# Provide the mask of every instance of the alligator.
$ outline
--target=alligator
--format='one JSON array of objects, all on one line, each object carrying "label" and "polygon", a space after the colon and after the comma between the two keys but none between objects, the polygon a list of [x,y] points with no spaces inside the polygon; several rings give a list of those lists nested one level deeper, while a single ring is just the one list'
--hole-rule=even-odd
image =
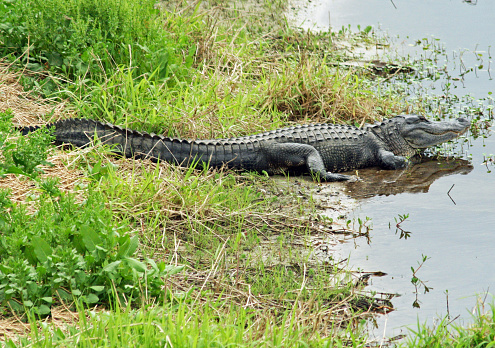
[{"label": "alligator", "polygon": [[[327,124],[308,124],[284,128],[253,135],[226,139],[192,140],[173,138],[122,128],[118,126],[89,119],[64,119],[46,126],[55,128],[54,135],[56,144],[71,144],[78,147],[88,146],[95,138],[106,144],[113,145],[112,151],[125,157],[148,158],[154,161],[164,161],[184,166],[189,166],[194,163],[199,166],[220,167],[225,166],[232,169],[280,174],[285,172],[310,173],[316,178],[323,181],[346,181],[354,176],[337,173],[369,167],[379,167],[392,170],[406,167],[409,158],[423,149],[454,139],[465,132],[470,125],[469,121],[463,118],[447,121],[431,121],[420,115],[401,115],[359,128],[347,125]],[[20,129],[24,135],[40,127],[34,126]]]}]

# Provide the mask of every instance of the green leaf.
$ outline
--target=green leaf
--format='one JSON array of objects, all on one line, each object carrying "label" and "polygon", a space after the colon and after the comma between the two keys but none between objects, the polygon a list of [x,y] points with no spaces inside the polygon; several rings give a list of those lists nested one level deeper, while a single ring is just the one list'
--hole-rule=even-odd
[{"label": "green leaf", "polygon": [[137,235],[136,235],[131,238],[127,239],[125,243],[122,245],[118,252],[117,257],[117,258],[128,257],[132,256],[136,250],[139,244],[139,239]]},{"label": "green leaf", "polygon": [[82,225],[80,229],[80,233],[82,238],[82,242],[84,246],[87,250],[91,252],[95,250],[96,249],[96,245],[98,245],[102,244],[102,240],[99,236],[93,229],[86,225]]},{"label": "green leaf", "polygon": [[147,269],[144,263],[133,258],[130,258],[126,257],[125,259],[129,266],[135,270],[142,273],[146,272]]},{"label": "green leaf", "polygon": [[114,272],[117,267],[119,266],[122,261],[120,259],[119,261],[115,261],[103,267],[102,271],[107,272]]},{"label": "green leaf", "polygon": [[33,247],[30,242],[26,245],[21,245],[21,250],[28,262],[32,265],[36,265],[38,262],[39,261],[34,253]]},{"label": "green leaf", "polygon": [[8,301],[8,305],[15,311],[23,311],[24,309],[22,305],[16,301],[11,299],[11,300]]},{"label": "green leaf", "polygon": [[55,337],[59,340],[65,340],[66,337],[62,330],[59,328],[57,328],[54,332]]},{"label": "green leaf", "polygon": [[9,150],[11,150],[15,148],[16,146],[16,144],[14,143],[10,143],[12,144],[8,144],[4,146],[2,150],[5,152]]},{"label": "green leaf", "polygon": [[130,256],[134,254],[138,247],[139,243],[139,239],[137,235],[135,235],[130,239],[128,248],[127,249],[125,256],[129,257]]},{"label": "green leaf", "polygon": [[5,31],[7,31],[12,28],[12,24],[10,23],[0,23],[0,30]]},{"label": "green leaf", "polygon": [[60,288],[57,291],[57,293],[60,297],[61,299],[66,300],[72,300],[72,295],[66,291]]},{"label": "green leaf", "polygon": [[97,292],[100,292],[104,290],[106,288],[103,286],[90,286],[89,288]]},{"label": "green leaf", "polygon": [[53,252],[49,244],[42,238],[38,236],[34,236],[31,240],[31,245],[33,249],[33,252],[37,259],[40,263],[43,263],[47,261],[49,256],[51,256]]},{"label": "green leaf", "polygon": [[37,311],[36,309],[37,314],[42,315],[47,315],[51,313],[51,308],[45,305],[39,305],[41,306],[37,307]]},{"label": "green leaf", "polygon": [[19,174],[28,176],[30,176],[26,173],[21,169],[15,166],[10,166],[6,169],[5,173],[8,174]]},{"label": "green leaf", "polygon": [[164,273],[167,275],[172,275],[176,274],[180,272],[184,269],[184,265],[177,266],[171,265],[167,265],[165,268]]},{"label": "green leaf", "polygon": [[5,273],[3,274],[8,274],[12,273],[12,268],[3,264],[0,264],[0,272]]},{"label": "green leaf", "polygon": [[87,294],[89,295],[85,296],[85,300],[86,302],[91,304],[93,303],[97,303],[99,301],[99,297],[97,295],[93,294]]},{"label": "green leaf", "polygon": [[159,273],[160,270],[159,269],[157,265],[153,259],[146,258],[145,261],[146,259],[147,264],[149,264],[151,266],[155,273]]}]

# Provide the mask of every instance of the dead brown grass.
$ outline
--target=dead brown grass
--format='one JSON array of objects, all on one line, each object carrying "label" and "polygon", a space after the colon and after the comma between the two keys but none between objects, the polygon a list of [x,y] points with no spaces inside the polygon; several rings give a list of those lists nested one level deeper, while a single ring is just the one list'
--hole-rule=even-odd
[{"label": "dead brown grass", "polygon": [[345,123],[350,122],[359,124],[372,123],[384,117],[386,112],[390,114],[397,114],[403,111],[403,105],[397,99],[380,97],[372,93],[362,84],[363,78],[357,69],[340,70],[329,67],[319,59],[302,56],[296,66],[287,66],[281,78],[272,82],[271,91],[267,91],[262,109],[275,110],[286,114],[289,121],[296,123],[306,122],[317,123]]},{"label": "dead brown grass", "polygon": [[[401,113],[406,107],[397,97],[378,96],[364,83],[363,70],[333,63],[332,56],[337,56],[336,60],[354,60],[352,53],[347,56],[347,50],[338,50],[328,35],[303,31],[289,28],[286,23],[271,21],[262,10],[254,10],[248,3],[234,7],[227,2],[218,7],[212,4],[195,15],[202,16],[206,24],[206,31],[191,34],[196,40],[197,49],[195,59],[196,66],[201,67],[204,79],[212,82],[205,89],[212,90],[217,102],[212,102],[206,107],[186,106],[194,112],[184,111],[187,120],[195,120],[180,127],[185,137],[211,138],[224,135],[229,136],[246,135],[268,130],[290,123],[294,124],[324,122],[361,124],[371,123],[390,115]],[[237,120],[231,129],[222,129],[218,116],[226,105],[238,103],[234,100],[237,95],[245,95],[251,106],[240,111],[229,110],[229,116]],[[224,32],[239,33],[250,30],[250,22],[264,21],[266,30],[256,41],[248,42],[229,38],[225,40]],[[193,2],[187,6],[178,0],[177,11],[186,13],[192,10],[197,2]],[[219,30],[219,25],[228,28]],[[272,114],[281,115],[280,119]]]},{"label": "dead brown grass", "polygon": [[[14,114],[13,124],[20,126],[27,125],[42,125],[48,122],[53,122],[63,118],[73,117],[74,111],[69,109],[66,102],[55,102],[51,100],[44,99],[34,96],[31,92],[26,92],[20,83],[22,73],[14,71],[11,65],[0,61],[0,112],[4,112],[8,109],[12,110]],[[43,116],[50,114],[52,111],[53,113],[49,119],[45,119]]]},{"label": "dead brown grass", "polygon": [[[14,114],[13,124],[19,126],[30,125],[43,125],[49,122],[53,122],[61,118],[73,117],[74,112],[68,108],[66,102],[55,102],[51,100],[42,99],[31,94],[25,91],[20,83],[22,73],[13,71],[10,65],[0,62],[0,113],[10,108]],[[76,188],[77,184],[84,180],[81,170],[75,168],[69,164],[76,160],[85,150],[77,150],[69,153],[54,151],[46,160],[54,165],[40,167],[44,172],[40,178],[54,177],[59,178],[59,186],[61,190],[68,191],[78,191],[82,200],[82,191]],[[32,206],[32,200],[30,196],[37,195],[35,184],[32,181],[20,176],[12,175],[7,175],[3,178],[0,178],[0,188],[11,190],[11,199],[15,202],[27,203]],[[49,119],[44,116],[54,112]]]},{"label": "dead brown grass", "polygon": [[[80,319],[81,313],[74,311],[64,304],[51,309],[51,314],[50,316],[36,322],[37,329],[41,332],[41,325],[46,324],[50,324],[52,330],[60,329],[63,332],[68,332],[67,327],[77,325]],[[3,319],[0,319],[0,342],[6,342],[10,340],[17,343],[20,337],[26,337],[31,333],[32,327],[30,323],[26,322],[26,318],[22,318],[15,316]],[[105,309],[96,307],[91,309],[92,312],[101,312]],[[87,318],[89,318],[89,314],[87,314]]]},{"label": "dead brown grass", "polygon": [[[53,166],[39,166],[44,171],[40,176],[41,181],[48,178],[59,178],[58,185],[59,189],[65,192],[72,192],[76,194],[76,201],[81,202],[84,198],[84,188],[86,179],[81,170],[69,165],[81,155],[82,150],[76,150],[68,153],[59,151],[55,151],[52,155],[47,158],[47,161],[53,164]],[[39,194],[38,189],[34,182],[25,177],[12,174],[9,174],[0,179],[0,189],[6,189],[10,190],[10,199],[14,202],[26,204],[29,206],[28,210],[33,212],[34,206],[36,198]]]}]

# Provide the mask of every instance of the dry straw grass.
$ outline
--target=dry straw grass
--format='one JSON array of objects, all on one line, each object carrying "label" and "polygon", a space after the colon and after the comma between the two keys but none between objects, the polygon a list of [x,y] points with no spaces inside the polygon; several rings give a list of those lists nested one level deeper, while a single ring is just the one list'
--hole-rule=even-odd
[{"label": "dry straw grass", "polygon": [[[55,103],[48,99],[43,100],[34,96],[29,92],[25,91],[20,83],[22,72],[15,72],[11,69],[11,65],[4,62],[0,62],[0,111],[3,112],[10,108],[15,115],[13,121],[15,126],[27,126],[42,125],[48,122],[53,122],[63,118],[67,118],[73,116],[74,112],[68,109],[65,102],[61,102]],[[51,113],[53,113],[49,120],[42,117]]]},{"label": "dry straw grass", "polygon": [[[76,193],[76,201],[80,202],[84,199],[82,187],[85,179],[81,171],[67,164],[75,160],[80,154],[77,150],[70,153],[58,152],[48,157],[47,161],[53,164],[53,166],[40,166],[43,172],[40,176],[41,180],[48,178],[58,178],[59,182],[58,187],[63,191]],[[34,198],[39,195],[36,185],[31,180],[13,174],[9,174],[0,179],[0,189],[10,189],[10,199],[14,202],[25,203],[30,206],[29,210],[32,212],[33,206],[36,200]]]},{"label": "dry straw grass", "polygon": [[[14,114],[13,124],[17,126],[24,126],[43,125],[49,122],[53,122],[63,118],[73,117],[74,112],[68,108],[65,102],[60,102],[56,103],[50,100],[44,100],[34,96],[30,93],[25,91],[20,83],[22,73],[13,71],[7,63],[0,63],[0,113],[10,108]],[[80,149],[67,153],[58,151],[54,151],[46,160],[54,165],[40,167],[44,172],[41,176],[41,178],[55,177],[59,179],[59,186],[61,190],[68,191],[79,191],[76,188],[83,178],[82,172],[70,165],[80,156],[83,151],[89,151]],[[3,178],[0,178],[0,188],[11,190],[11,199],[15,202],[21,202],[33,205],[33,201],[30,196],[37,195],[36,188],[32,181],[20,176],[12,175],[7,175]],[[49,114],[52,116],[48,119],[43,117]]]},{"label": "dry straw grass", "polygon": [[[200,111],[194,106],[189,106],[193,111],[186,119],[195,119],[196,129],[190,124],[183,125],[184,137],[213,137],[216,133],[232,135],[229,130],[223,129],[217,115],[223,106],[221,101],[232,99],[239,95],[244,95],[253,107],[244,109],[241,113],[250,113],[250,117],[236,115],[236,124],[232,126],[235,135],[244,135],[271,129],[270,125],[281,126],[271,121],[273,112],[280,114],[284,123],[300,124],[305,123],[326,122],[363,124],[372,123],[390,114],[398,114],[404,110],[404,104],[394,97],[380,97],[371,92],[372,86],[363,84],[363,69],[349,67],[343,69],[330,63],[331,58],[323,59],[324,56],[339,55],[339,59],[350,59],[342,51],[337,51],[333,42],[327,36],[287,28],[286,23],[278,23],[265,13],[262,6],[255,10],[247,5],[245,10],[241,3],[235,9],[228,6],[215,6],[202,10],[198,15],[204,19],[207,29],[200,33],[193,33],[197,49],[194,57],[196,66],[200,66],[203,79],[211,81],[209,89],[214,89],[214,97],[218,100]],[[265,21],[265,32],[251,42],[236,42],[236,37],[243,31],[247,31],[257,21]],[[225,40],[218,28],[222,24],[226,31],[232,33],[232,38]],[[180,11],[188,12],[195,8],[197,2],[193,2]],[[347,40],[344,36],[333,40]],[[251,119],[262,119],[258,124]],[[210,125],[206,131],[202,124]]]},{"label": "dry straw grass", "polygon": [[[42,332],[42,324],[50,324],[51,330],[55,331],[55,330],[59,329],[64,333],[68,332],[68,327],[75,325],[81,320],[81,313],[74,311],[64,304],[60,306],[52,308],[50,316],[36,322],[37,331]],[[25,318],[22,318],[15,316],[4,319],[0,319],[0,342],[6,342],[10,340],[16,343],[18,343],[20,337],[25,337],[29,335],[33,328],[32,324],[26,322]],[[105,309],[95,307],[90,310],[93,312],[101,312]],[[85,318],[89,319],[89,313],[87,313]]]}]

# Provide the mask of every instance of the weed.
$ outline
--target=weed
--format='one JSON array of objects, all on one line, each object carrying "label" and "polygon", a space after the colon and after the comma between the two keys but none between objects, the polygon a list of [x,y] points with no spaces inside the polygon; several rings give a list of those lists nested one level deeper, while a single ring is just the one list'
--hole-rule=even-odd
[{"label": "weed", "polygon": [[[178,267],[173,269],[149,259],[141,261],[133,257],[138,247],[138,237],[130,235],[124,225],[116,225],[104,204],[100,193],[90,190],[83,204],[76,204],[73,194],[63,192],[57,187],[58,179],[48,179],[37,182],[41,194],[36,202],[35,213],[31,217],[23,205],[15,204],[10,200],[8,191],[0,191],[1,228],[0,243],[0,301],[3,315],[8,310],[18,313],[28,312],[41,316],[49,315],[52,305],[61,302],[81,301],[85,304],[105,303],[116,296],[120,301],[136,299],[161,297],[162,276],[182,269]],[[47,152],[52,138],[48,130],[35,131],[30,137],[22,137],[13,142],[11,123],[12,112],[0,113],[0,147],[2,158],[2,174],[21,174],[37,180],[38,165],[46,164]],[[144,288],[147,296],[142,297]]]},{"label": "weed", "polygon": [[[79,323],[70,325],[62,329],[51,330],[49,325],[42,325],[37,331],[33,330],[30,337],[22,337],[16,340],[6,340],[5,347],[27,346],[44,347],[77,346],[81,347],[102,346],[117,347],[126,346],[130,341],[142,346],[186,347],[192,346],[215,347],[225,346],[246,347],[272,347],[276,346],[293,347],[364,347],[364,339],[353,333],[350,328],[338,338],[326,338],[315,336],[311,342],[307,343],[301,339],[301,329],[293,325],[291,316],[284,316],[277,325],[271,322],[259,322],[253,317],[251,309],[227,307],[222,302],[210,303],[200,310],[191,303],[189,297],[182,301],[174,297],[173,301],[149,308],[134,309],[130,306],[123,307],[117,304],[113,311],[81,311],[79,315]],[[259,335],[259,331],[267,333],[264,337]]]},{"label": "weed", "polygon": [[61,193],[54,185],[53,181],[40,184],[44,194],[37,203],[37,210],[34,216],[29,217],[23,207],[10,203],[4,198],[4,206],[9,206],[9,217],[2,223],[5,234],[1,235],[0,254],[2,261],[0,268],[0,300],[3,306],[15,312],[34,311],[35,314],[44,316],[50,313],[50,306],[61,301],[81,301],[86,304],[104,303],[116,297],[122,302],[143,297],[143,288],[147,288],[145,298],[161,297],[162,276],[181,270],[179,268],[170,269],[162,262],[158,264],[148,258],[142,261],[133,258],[138,246],[138,237],[130,235],[124,225],[115,225],[99,194],[90,190],[84,204],[75,204],[72,195]]},{"label": "weed", "polygon": [[[398,217],[399,218],[395,217],[394,218],[396,225],[396,229],[395,234],[398,235],[396,234],[400,231],[399,239],[405,238],[404,239],[406,240],[410,237],[412,233],[403,229],[401,225],[405,220],[409,218],[409,214],[402,214],[404,215],[399,214]],[[389,222],[389,228],[391,227]]]},{"label": "weed", "polygon": [[486,166],[488,174],[489,173],[491,173],[491,169],[489,167],[489,163],[492,167],[495,163],[495,155],[491,154],[483,154],[483,160],[482,164],[483,164]]},{"label": "weed", "polygon": [[425,324],[417,323],[417,329],[411,329],[412,334],[407,336],[406,341],[399,347],[456,347],[460,348],[477,347],[492,347],[495,343],[495,332],[493,322],[495,315],[495,307],[493,304],[486,306],[483,301],[479,300],[475,309],[472,315],[472,324],[465,326],[457,324],[447,316],[443,318],[434,326],[430,327]]},{"label": "weed", "polygon": [[51,165],[47,161],[47,151],[53,138],[49,129],[40,129],[30,134],[30,136],[17,138],[15,142],[13,139],[14,133],[12,130],[11,119],[13,117],[11,109],[4,112],[0,112],[0,155],[3,158],[0,163],[0,176],[11,173],[14,174],[20,174],[34,178],[42,171],[37,167],[42,164],[47,165]]},{"label": "weed", "polygon": [[358,230],[358,232],[362,232],[362,229],[364,229],[367,231],[363,232],[365,234],[369,233],[370,229],[372,229],[372,225],[371,221],[372,219],[366,215],[365,220],[363,220],[360,218],[357,219],[359,225]]},{"label": "weed", "polygon": [[425,282],[418,277],[417,273],[424,264],[429,258],[428,256],[422,254],[422,258],[421,262],[418,262],[418,266],[417,268],[411,267],[412,274],[411,281],[415,288],[415,292],[416,298],[414,302],[413,303],[413,307],[416,308],[420,308],[420,303],[418,299],[418,289],[422,286],[424,290],[424,293],[428,293],[429,291],[433,289],[433,288],[426,286]]}]

